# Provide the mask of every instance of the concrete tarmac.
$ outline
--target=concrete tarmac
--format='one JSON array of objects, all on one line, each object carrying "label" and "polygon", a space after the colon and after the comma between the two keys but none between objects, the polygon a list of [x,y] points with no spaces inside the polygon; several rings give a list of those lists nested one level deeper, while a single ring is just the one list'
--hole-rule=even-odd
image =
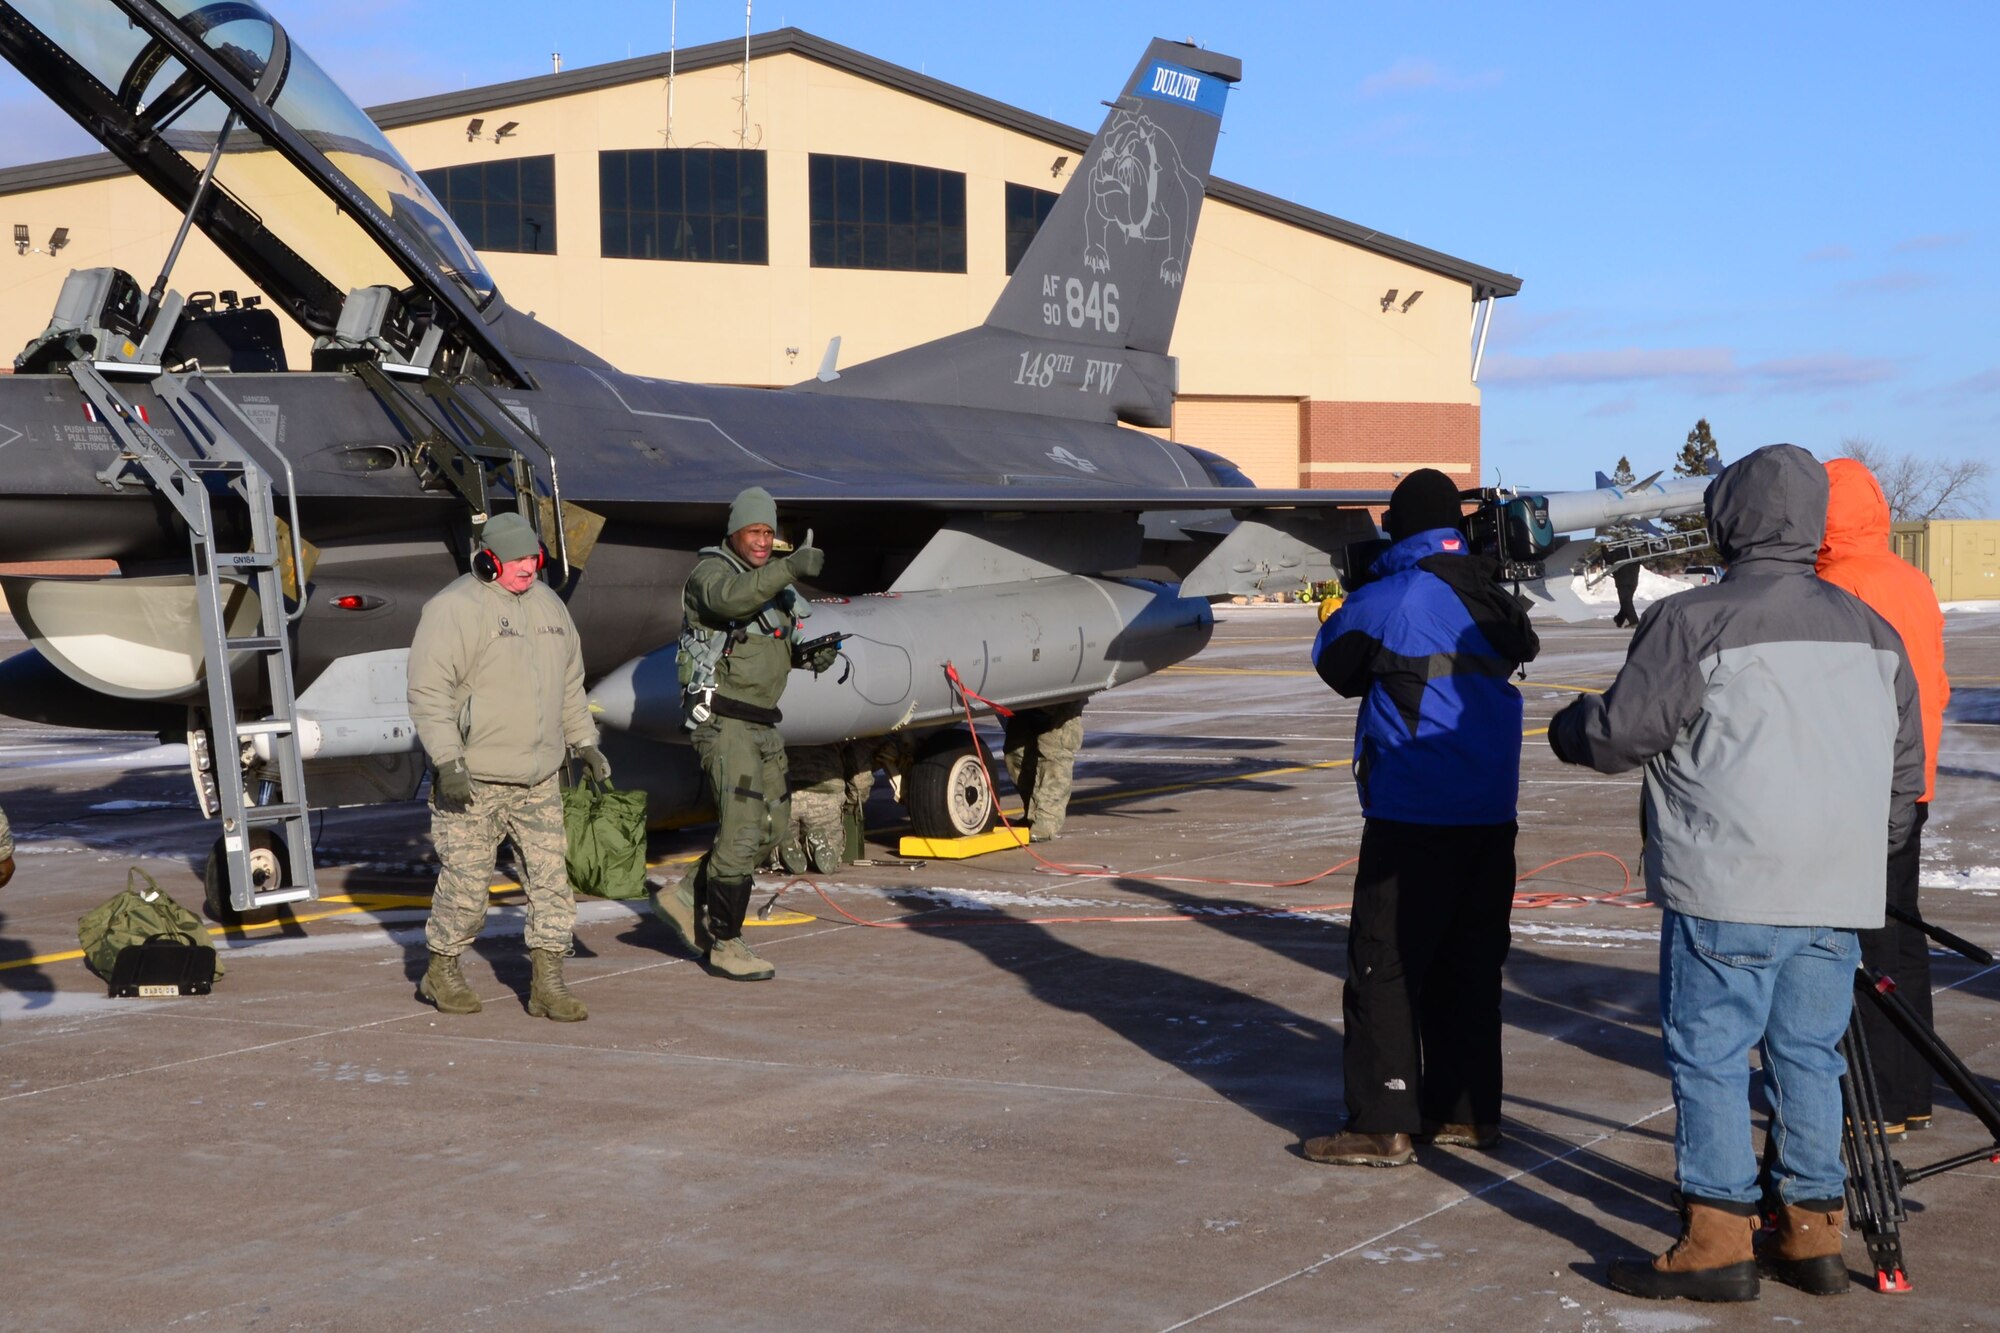
[{"label": "concrete tarmac", "polygon": [[[1859,1237],[1847,1239],[1852,1294],[1818,1299],[1772,1283],[1747,1307],[1644,1303],[1605,1286],[1605,1265],[1670,1243],[1673,1112],[1657,1044],[1655,912],[1619,894],[1636,862],[1638,777],[1604,778],[1556,764],[1538,732],[1567,699],[1610,682],[1629,638],[1608,623],[1543,626],[1545,654],[1530,670],[1519,854],[1525,893],[1506,974],[1506,1141],[1495,1151],[1431,1150],[1397,1171],[1316,1166],[1299,1156],[1300,1140],[1338,1127],[1347,869],[1297,884],[1353,857],[1361,825],[1348,767],[1354,711],[1309,670],[1310,611],[1227,607],[1206,653],[1093,704],[1072,817],[1050,860],[1114,869],[1108,878],[1054,874],[1020,850],[962,863],[849,869],[818,894],[795,884],[777,904],[812,918],[750,932],[779,975],[756,986],[709,978],[642,909],[586,900],[569,974],[592,1017],[569,1026],[528,1018],[518,891],[501,891],[468,972],[486,1011],[446,1018],[415,999],[430,851],[421,806],[331,812],[319,835],[326,901],[226,937],[228,975],[203,999],[112,1001],[75,955],[75,921],[141,865],[193,906],[208,841],[179,768],[151,740],[0,722],[0,796],[21,841],[18,877],[0,896],[0,1328],[27,1328],[1360,1329],[1958,1328],[2000,1326],[2000,1167],[1984,1162],[1913,1185],[1905,1237],[1913,1294],[1872,1293]],[[1925,859],[1926,912],[1966,937],[2000,945],[2000,609],[1949,618],[1954,701]],[[1990,1086],[2000,1071],[2000,971],[1936,956],[1938,1029]],[[1940,1089],[1936,1127],[1897,1149],[1912,1164],[1982,1147],[1988,1139],[1955,1098]],[[655,840],[666,875],[703,845],[694,830]],[[888,854],[898,811],[878,787],[873,852]],[[0,619],[0,651],[17,651],[19,632]]]}]

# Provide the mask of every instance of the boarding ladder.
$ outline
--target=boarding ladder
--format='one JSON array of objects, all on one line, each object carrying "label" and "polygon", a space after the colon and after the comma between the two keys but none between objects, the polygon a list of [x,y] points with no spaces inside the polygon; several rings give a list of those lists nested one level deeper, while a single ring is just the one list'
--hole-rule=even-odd
[{"label": "boarding ladder", "polygon": [[[541,537],[558,572],[554,587],[566,588],[571,574],[567,524],[554,452],[526,422],[483,385],[430,375],[416,382],[416,394],[373,362],[361,361],[350,368],[394,416],[413,443],[421,485],[430,490],[452,490],[468,505],[475,525],[484,525],[498,503],[510,501]],[[549,481],[546,498],[538,494],[536,469],[516,439],[526,439],[546,460]]]},{"label": "boarding ladder", "polygon": [[[289,628],[304,613],[304,567],[291,466],[270,440],[198,368],[186,376],[163,371],[150,384],[180,427],[178,435],[160,430],[88,361],[71,362],[70,373],[120,446],[120,455],[97,475],[118,490],[133,469],[174,506],[188,530],[204,659],[208,722],[207,741],[196,726],[189,733],[203,813],[222,823],[217,853],[226,860],[228,908],[238,913],[317,897],[303,764],[299,744]],[[244,715],[232,678],[232,667],[242,654],[255,657],[263,667],[269,709],[264,716]],[[248,550],[231,549],[218,522],[217,501],[234,498],[247,510]],[[256,597],[257,624],[251,633],[231,633],[228,593],[245,584]],[[271,475],[248,446],[249,440],[284,471],[288,525],[277,516]],[[300,594],[293,609],[286,607],[284,576],[287,561]],[[266,775],[252,791],[248,774],[255,756]],[[210,907],[218,906],[211,873]],[[211,763],[201,763],[205,743]]]}]

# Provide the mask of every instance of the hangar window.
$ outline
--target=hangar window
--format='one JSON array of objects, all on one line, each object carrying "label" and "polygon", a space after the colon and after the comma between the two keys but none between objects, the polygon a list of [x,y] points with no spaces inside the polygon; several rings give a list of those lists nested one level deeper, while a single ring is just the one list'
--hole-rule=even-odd
[{"label": "hangar window", "polygon": [[1005,272],[1013,274],[1059,197],[1059,193],[1007,182],[1005,193]]},{"label": "hangar window", "polygon": [[917,165],[851,157],[815,154],[810,156],[810,222],[812,266],[956,273],[966,273],[965,174]]},{"label": "hangar window", "polygon": [[440,168],[419,173],[475,250],[552,254],[557,250],[553,155],[539,156]]},{"label": "hangar window", "polygon": [[762,150],[691,148],[600,152],[601,253],[605,257],[752,264],[768,264],[767,159]]}]

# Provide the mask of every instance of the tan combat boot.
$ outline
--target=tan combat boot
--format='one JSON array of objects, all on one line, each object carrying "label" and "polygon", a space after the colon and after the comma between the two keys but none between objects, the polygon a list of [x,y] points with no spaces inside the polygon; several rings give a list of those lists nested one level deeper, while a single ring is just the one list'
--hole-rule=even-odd
[{"label": "tan combat boot", "polygon": [[1618,1260],[1610,1265],[1609,1282],[1615,1290],[1647,1298],[1737,1302],[1757,1299],[1760,1285],[1752,1246],[1752,1234],[1756,1228],[1755,1205],[1678,1197],[1682,1214],[1682,1235],[1675,1245],[1651,1260]]},{"label": "tan combat boot", "polygon": [[563,953],[555,949],[532,949],[532,977],[528,1011],[531,1016],[544,1017],[560,1022],[582,1021],[588,1017],[587,1008],[567,988],[563,973]]},{"label": "tan combat boot", "polygon": [[691,889],[684,883],[671,887],[662,884],[650,890],[648,897],[655,915],[671,929],[685,949],[699,956],[703,951],[697,935],[696,906]]},{"label": "tan combat boot", "polygon": [[740,938],[715,941],[707,955],[708,970],[715,975],[742,981],[757,981],[771,979],[775,974],[774,966],[752,951]]},{"label": "tan combat boot", "polygon": [[482,1011],[481,1002],[463,978],[458,957],[432,952],[426,973],[419,984],[419,995],[434,1004],[441,1013],[459,1015],[475,1014]]},{"label": "tan combat boot", "polygon": [[1844,1295],[1852,1284],[1841,1252],[1844,1223],[1844,1202],[1819,1200],[1785,1205],[1776,1217],[1774,1234],[1759,1256],[1761,1272],[1813,1295]]}]

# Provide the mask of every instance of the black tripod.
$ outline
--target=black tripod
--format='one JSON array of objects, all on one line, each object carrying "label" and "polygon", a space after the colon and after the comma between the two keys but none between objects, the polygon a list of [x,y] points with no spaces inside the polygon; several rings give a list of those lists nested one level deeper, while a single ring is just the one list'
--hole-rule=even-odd
[{"label": "black tripod", "polygon": [[[1977,1162],[2000,1162],[2000,1104],[1959,1058],[1896,992],[1896,982],[1863,965],[1855,974],[1856,1002],[1875,1005],[1985,1127],[1994,1140],[1990,1146],[1911,1169],[1890,1156],[1871,1059],[1858,1011],[1840,1045],[1848,1065],[1842,1083],[1845,1118],[1843,1157],[1847,1172],[1846,1194],[1850,1224],[1860,1231],[1875,1269],[1878,1292],[1905,1292],[1912,1289],[1905,1270],[1899,1227],[1906,1218],[1902,1201],[1903,1188],[1927,1177]],[[1914,915],[1889,906],[1888,914],[1979,964],[1990,966],[1996,961],[1991,953]]]}]

